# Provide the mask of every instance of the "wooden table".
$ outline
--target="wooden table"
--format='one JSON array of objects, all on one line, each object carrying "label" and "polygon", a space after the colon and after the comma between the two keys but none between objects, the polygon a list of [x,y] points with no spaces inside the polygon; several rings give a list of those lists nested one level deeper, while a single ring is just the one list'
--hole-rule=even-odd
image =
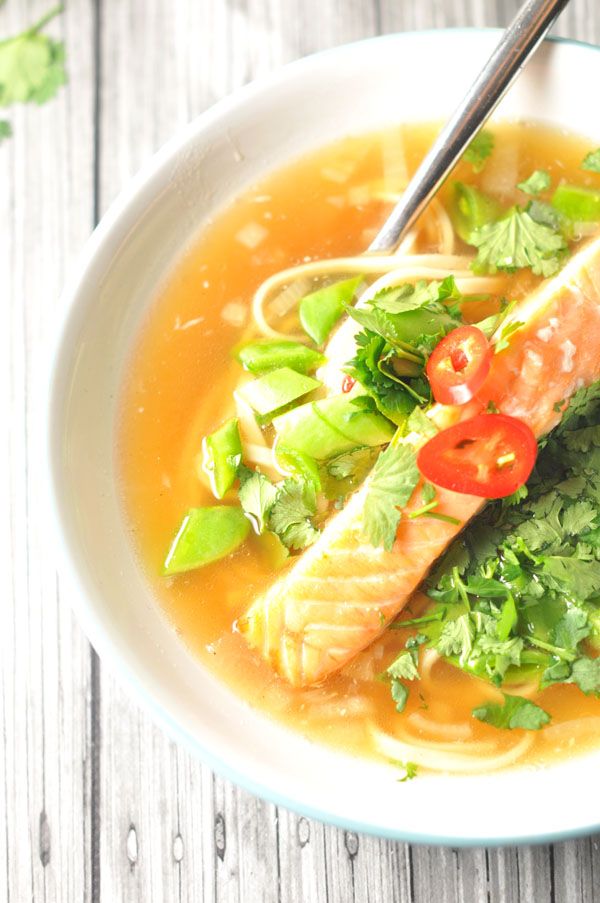
[{"label": "wooden table", "polygon": [[[71,614],[68,596],[57,579],[44,511],[41,431],[47,363],[46,352],[64,282],[95,222],[137,169],[178,128],[231,90],[283,63],[316,50],[384,32],[435,27],[504,25],[517,8],[517,0],[69,0],[66,11],[51,27],[66,42],[70,83],[51,104],[10,110],[15,136],[0,147],[0,232],[2,409],[5,417],[0,460],[3,481],[9,476],[0,515],[3,562],[1,683],[3,778],[0,782],[0,900],[10,903],[90,903],[203,901],[356,903],[563,901],[600,901],[600,851],[597,837],[541,847],[461,850],[415,847],[333,829],[268,804],[218,778],[156,728],[97,658]],[[600,43],[599,0],[573,0],[556,30],[561,34]],[[10,0],[0,10],[0,36],[16,33],[46,11],[51,0]],[[591,116],[598,116],[598,85],[588,85]],[[515,828],[520,808],[527,801],[515,801]],[[569,805],[557,789],[557,805]]]}]

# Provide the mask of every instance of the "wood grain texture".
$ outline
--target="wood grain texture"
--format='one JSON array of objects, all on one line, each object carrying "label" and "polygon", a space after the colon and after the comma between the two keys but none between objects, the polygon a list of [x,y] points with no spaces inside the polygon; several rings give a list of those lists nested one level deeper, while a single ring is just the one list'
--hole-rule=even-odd
[{"label": "wood grain texture", "polygon": [[[0,808],[0,900],[90,900],[91,795],[90,694],[90,648],[75,622],[57,580],[45,522],[44,475],[40,449],[47,360],[47,345],[67,272],[90,231],[93,218],[93,22],[91,2],[74,0],[65,15],[51,25],[52,33],[69,43],[72,75],[70,88],[45,107],[9,111],[15,136],[0,147],[0,271],[2,275],[1,385],[4,419],[0,457],[3,484],[0,533],[4,550],[1,635],[2,797]],[[24,4],[10,3],[0,11],[1,35],[17,32],[49,9],[46,0]]]},{"label": "wood grain texture", "polygon": [[[381,903],[531,903],[600,901],[600,842],[598,837],[541,847],[463,850],[409,846],[327,827],[259,800],[217,777],[162,733],[100,665],[73,620],[57,579],[45,537],[39,449],[46,350],[61,286],[94,221],[144,161],[178,128],[229,91],[285,62],[316,50],[380,33],[431,27],[505,25],[518,6],[517,0],[237,0],[70,0],[65,14],[51,27],[67,41],[71,83],[50,106],[11,112],[15,137],[0,147],[0,273],[5,274],[6,328],[0,331],[1,400],[11,423],[0,442],[0,464],[8,502],[0,512],[0,534],[5,550],[1,662],[0,900],[22,903],[155,903]],[[556,29],[559,34],[600,42],[600,6],[596,0],[573,0]],[[14,32],[47,10],[44,0],[12,0],[0,9],[0,37]]]}]

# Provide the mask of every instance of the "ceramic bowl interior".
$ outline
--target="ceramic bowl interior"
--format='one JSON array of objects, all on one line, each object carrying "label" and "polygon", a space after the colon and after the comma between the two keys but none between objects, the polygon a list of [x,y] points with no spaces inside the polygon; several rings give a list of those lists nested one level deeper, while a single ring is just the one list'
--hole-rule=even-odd
[{"label": "ceramic bowl interior", "polygon": [[[224,101],[202,116],[159,153],[112,208],[92,238],[65,301],[65,312],[51,380],[48,433],[52,506],[56,519],[62,573],[70,582],[73,600],[85,630],[108,666],[120,670],[156,719],[219,771],[260,795],[324,820],[397,838],[457,844],[514,842],[564,836],[598,827],[600,816],[588,787],[596,785],[600,753],[543,769],[510,772],[481,777],[422,777],[406,784],[397,783],[389,766],[350,757],[310,742],[271,721],[234,696],[186,650],[153,599],[135,555],[118,498],[114,461],[117,400],[132,344],[160,284],[179,255],[217,211],[270,170],[336,138],[403,122],[442,120],[447,117],[498,40],[498,32],[448,31],[395,35],[344,47],[303,60]],[[600,118],[591,114],[589,86],[600,83],[600,54],[593,48],[561,41],[544,44],[499,110],[496,118],[543,121],[585,134],[600,145]],[[556,806],[558,782],[569,807]],[[529,802],[516,808],[515,799]]]}]

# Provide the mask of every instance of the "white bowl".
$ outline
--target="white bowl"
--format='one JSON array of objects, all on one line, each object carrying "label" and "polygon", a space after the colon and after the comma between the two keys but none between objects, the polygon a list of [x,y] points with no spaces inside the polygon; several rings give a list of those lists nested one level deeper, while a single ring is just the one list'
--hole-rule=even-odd
[{"label": "white bowl", "polygon": [[[498,31],[458,30],[391,35],[328,51],[293,64],[214,106],[160,151],[109,211],[87,245],[77,276],[68,291],[51,380],[48,433],[51,494],[63,576],[69,580],[80,621],[106,665],[118,669],[160,723],[218,771],[260,795],[314,817],[358,830],[406,840],[459,845],[550,840],[600,828],[597,783],[600,752],[544,768],[473,777],[425,777],[399,784],[388,766],[347,756],[308,741],[268,719],[237,698],[187,651],[155,602],[136,558],[120,505],[115,479],[115,415],[122,379],[132,343],[159,284],[181,252],[212,215],[270,169],[340,136],[377,129],[393,122],[441,120],[448,116],[497,42]],[[585,134],[600,145],[600,119],[590,101],[589,86],[600,84],[600,55],[594,47],[552,41],[541,48],[501,107],[498,116],[543,121]]]}]

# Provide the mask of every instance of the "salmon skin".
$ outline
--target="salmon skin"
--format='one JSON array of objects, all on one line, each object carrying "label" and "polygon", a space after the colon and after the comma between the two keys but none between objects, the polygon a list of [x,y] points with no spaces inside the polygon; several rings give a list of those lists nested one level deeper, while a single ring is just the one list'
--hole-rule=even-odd
[{"label": "salmon skin", "polygon": [[[431,519],[401,517],[392,551],[374,547],[363,537],[362,516],[368,485],[368,479],[342,510],[329,521],[316,543],[304,552],[294,565],[254,602],[236,626],[245,638],[288,683],[301,687],[321,681],[373,642],[396,616],[454,537],[485,503],[483,499],[438,488],[439,511],[460,521],[459,525]],[[539,437],[556,425],[561,416],[556,410],[578,389],[600,378],[600,237],[579,251],[557,277],[547,281],[514,308],[508,320],[524,324],[509,336],[508,347],[494,356],[483,403],[492,399],[501,412],[525,420]],[[429,414],[441,428],[478,412],[470,404],[461,408],[436,405]],[[418,487],[405,511],[421,505]],[[413,434],[410,438],[417,445],[425,440]]]}]

